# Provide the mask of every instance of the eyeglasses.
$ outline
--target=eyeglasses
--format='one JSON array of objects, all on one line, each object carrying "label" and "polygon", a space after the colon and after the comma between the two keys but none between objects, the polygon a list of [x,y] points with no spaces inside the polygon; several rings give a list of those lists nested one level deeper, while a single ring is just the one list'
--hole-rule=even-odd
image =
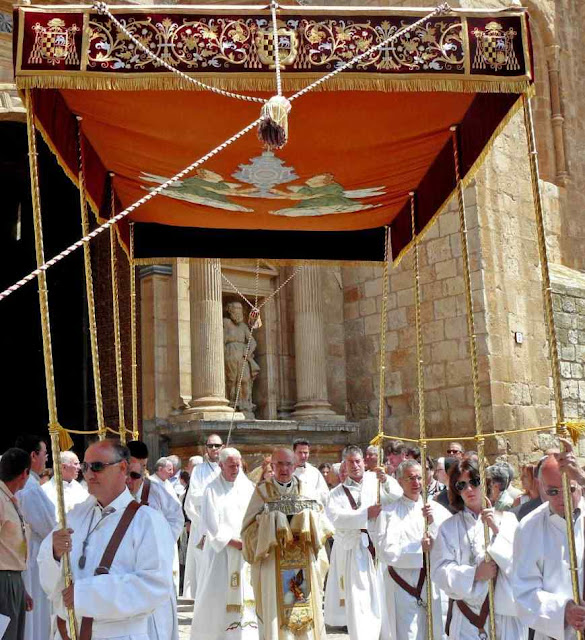
[{"label": "eyeglasses", "polygon": [[459,481],[455,484],[455,488],[457,491],[459,493],[463,492],[469,485],[476,488],[480,486],[481,482],[480,478],[470,478],[469,482],[465,481]]},{"label": "eyeglasses", "polygon": [[[558,488],[549,488],[545,490],[545,494],[550,497],[555,497],[562,493],[562,489]],[[570,492],[573,493],[575,492],[577,488],[575,485],[571,485],[570,488]]]},{"label": "eyeglasses", "polygon": [[88,463],[86,462],[81,463],[80,467],[83,474],[87,474],[89,470],[95,473],[100,473],[104,471],[106,467],[118,464],[123,461],[119,460],[114,462],[107,462],[97,461]]},{"label": "eyeglasses", "polygon": [[220,444],[206,444],[206,447],[212,449],[219,449],[224,445]]},{"label": "eyeglasses", "polygon": [[137,472],[131,471],[130,473],[129,471],[129,476],[131,479],[138,480],[142,478],[143,477],[142,474]]},{"label": "eyeglasses", "polygon": [[458,449],[447,449],[447,454],[457,454],[462,453],[462,450]]}]

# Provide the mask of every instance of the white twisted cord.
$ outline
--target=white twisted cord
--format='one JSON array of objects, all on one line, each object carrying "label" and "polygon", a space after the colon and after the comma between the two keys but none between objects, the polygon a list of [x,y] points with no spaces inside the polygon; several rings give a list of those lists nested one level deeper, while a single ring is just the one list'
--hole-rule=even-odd
[{"label": "white twisted cord", "polygon": [[99,14],[107,16],[126,37],[138,48],[152,59],[169,71],[177,75],[187,82],[209,91],[223,96],[245,101],[254,102],[264,104],[267,99],[230,92],[208,85],[194,78],[175,68],[164,60],[151,51],[134,36],[110,11],[105,2],[97,2],[92,6]]},{"label": "white twisted cord", "polygon": [[167,188],[184,177],[247,133],[252,130],[263,120],[259,118],[247,126],[205,155],[148,193],[140,199],[90,233],[74,243],[67,248],[20,280],[0,293],[0,301],[16,291],[27,283],[34,279],[41,273],[47,270],[103,232],[108,229]]},{"label": "white twisted cord", "polygon": [[272,18],[272,27],[273,37],[274,55],[276,78],[277,95],[282,97],[282,83],[281,79],[280,56],[278,36],[277,13],[276,13],[278,5],[276,1],[272,0],[270,6]]},{"label": "white twisted cord", "polygon": [[368,57],[373,53],[385,47],[407,33],[415,29],[427,20],[436,15],[450,12],[452,7],[447,3],[443,3],[435,8],[432,12],[413,23],[399,30],[394,34],[363,52],[337,68],[328,74],[318,79],[293,95],[289,99],[290,102],[313,90],[318,86],[329,80],[338,74],[350,68],[354,65],[359,63]]}]

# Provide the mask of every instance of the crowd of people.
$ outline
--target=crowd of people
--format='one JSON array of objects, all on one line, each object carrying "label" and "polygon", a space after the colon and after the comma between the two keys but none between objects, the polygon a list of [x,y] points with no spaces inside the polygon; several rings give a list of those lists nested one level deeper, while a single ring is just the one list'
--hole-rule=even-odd
[{"label": "crowd of people", "polygon": [[0,637],[10,640],[70,640],[73,629],[79,639],[178,640],[177,595],[194,600],[191,640],[325,640],[326,626],[344,630],[351,640],[426,640],[430,618],[433,638],[459,640],[492,639],[488,586],[494,585],[494,626],[498,640],[544,639],[569,640],[585,628],[585,601],[573,597],[562,483],[563,473],[569,478],[580,592],[584,591],[585,503],[582,493],[585,477],[568,441],[562,453],[550,449],[537,463],[521,467],[521,490],[512,486],[513,468],[503,461],[487,467],[484,497],[476,452],[466,451],[459,442],[448,443],[444,457],[422,459],[419,449],[394,440],[383,450],[346,445],[339,462],[312,466],[310,442],[296,439],[291,448],[278,447],[249,473],[237,448],[225,447],[219,434],[208,435],[203,456],[192,456],[185,471],[177,455],[159,459],[148,474],[148,447],[138,439],[124,446],[113,440],[96,441],[85,450],[82,464],[74,452],[63,452],[59,462],[68,527],[58,526],[56,475],[46,474],[47,448],[41,436],[23,435],[0,458]]}]

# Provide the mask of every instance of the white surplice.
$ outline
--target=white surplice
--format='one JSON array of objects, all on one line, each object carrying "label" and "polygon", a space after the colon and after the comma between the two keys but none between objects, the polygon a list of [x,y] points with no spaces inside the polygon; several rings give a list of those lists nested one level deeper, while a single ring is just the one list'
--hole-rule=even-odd
[{"label": "white surplice", "polygon": [[[76,480],[74,479],[69,482],[65,481],[62,482],[63,487],[65,508],[66,514],[76,505],[86,500],[89,496],[88,491]],[[41,487],[53,504],[56,511],[57,507],[57,490],[54,477]]]},{"label": "white surplice", "polygon": [[[181,506],[168,493],[162,484],[151,482],[147,505],[160,512],[170,527],[173,540],[177,541],[182,531],[184,524],[184,516]],[[173,592],[168,600],[159,605],[149,620],[149,637],[161,640],[178,640],[178,628],[176,592]],[[141,502],[144,490],[144,481],[140,486],[135,495],[136,501]],[[176,581],[175,568],[176,570],[175,555],[177,546],[175,543],[173,551],[173,581]]]},{"label": "white surplice", "polygon": [[326,508],[329,498],[330,491],[328,486],[320,471],[314,466],[307,462],[304,467],[299,467],[295,468],[294,473],[303,483],[305,486],[309,487],[314,491],[322,505]]},{"label": "white surplice", "polygon": [[207,569],[198,586],[191,630],[191,640],[258,640],[258,631],[251,580],[250,565],[244,561],[241,551],[228,545],[231,539],[241,540],[242,521],[254,489],[253,485],[241,471],[235,483],[229,482],[221,475],[208,485],[203,496],[201,511],[202,528],[207,532],[203,554]]},{"label": "white surplice", "polygon": [[[140,507],[121,542],[108,574],[95,576],[94,572],[99,565],[106,547],[128,504],[135,500],[127,488],[104,510],[93,497],[78,505],[68,514],[68,526],[74,530],[72,537],[71,566],[73,574],[75,613],[80,627],[82,617],[93,617],[93,639],[152,640],[148,633],[148,619],[160,603],[169,599],[172,588],[172,549],[174,542],[170,529],[163,516],[152,508],[145,506]],[[41,545],[38,558],[41,584],[48,595],[58,616],[66,620],[67,614],[61,595],[64,588],[61,563],[53,558],[52,535],[48,535]],[[83,543],[87,539],[85,568],[79,566]],[[61,640],[58,631],[54,640]]]},{"label": "white surplice", "polygon": [[[425,606],[418,604],[416,599],[395,582],[387,570],[387,566],[391,566],[402,579],[412,587],[417,587],[423,562],[422,540],[424,533],[423,502],[422,497],[416,502],[404,496],[383,509],[376,522],[374,538],[379,559],[382,565],[385,587],[390,636],[391,640],[425,640],[427,628],[427,615],[426,611],[427,595],[426,580],[423,584],[420,597]],[[433,615],[433,638],[440,640],[443,636],[444,623],[442,605],[439,590],[433,585],[432,611]],[[436,538],[439,525],[451,516],[450,512],[431,499],[430,503],[434,520],[429,526],[429,534],[432,539]]]},{"label": "white surplice", "polygon": [[[488,592],[488,581],[475,581],[475,573],[478,565],[485,557],[484,527],[481,519],[466,508],[448,519],[439,527],[439,531],[431,552],[431,579],[451,599],[464,601],[474,613],[479,614]],[[488,552],[499,568],[494,595],[496,632],[498,640],[524,640],[527,636],[527,629],[518,618],[513,596],[511,581],[514,539],[518,523],[514,514],[496,512],[499,533],[495,536],[491,534],[491,542],[488,548]],[[454,604],[449,636],[450,640],[478,640],[478,629],[469,622],[461,612],[456,604]],[[485,626],[485,630],[489,637],[489,614]]]},{"label": "white surplice", "polygon": [[[331,557],[331,563],[325,595],[325,622],[332,626],[347,626],[351,640],[378,640],[383,626],[387,625],[383,592],[384,587],[380,567],[376,568],[368,547],[368,535],[360,530],[375,526],[375,521],[369,521],[367,512],[369,507],[377,503],[378,482],[375,473],[365,473],[360,484],[349,478],[331,491],[326,513],[335,530],[335,534]],[[380,485],[381,505],[387,505],[403,496],[403,491],[395,479],[388,476],[386,482]],[[358,508],[353,510],[343,487],[350,491]]]},{"label": "white surplice", "polygon": [[16,493],[24,519],[30,525],[31,534],[28,552],[28,569],[22,574],[26,590],[32,598],[34,604],[33,611],[26,614],[25,635],[25,640],[46,640],[50,637],[51,617],[50,604],[40,584],[37,557],[42,540],[52,531],[56,524],[56,514],[55,507],[41,486],[37,475],[31,471],[25,487],[20,491]]},{"label": "white surplice", "polygon": [[[513,590],[520,618],[526,625],[535,630],[535,640],[544,640],[549,637],[558,640],[570,640],[576,637],[574,629],[565,626],[564,616],[566,603],[573,599],[565,519],[551,512],[548,502],[544,503],[523,519],[519,525],[514,545],[514,553]],[[583,573],[583,564],[585,501],[582,497],[579,504],[579,512],[574,523],[575,541],[578,563],[578,581],[582,588],[584,578]]]},{"label": "white surplice", "polygon": [[219,464],[209,461],[206,457],[204,462],[196,466],[191,475],[190,482],[184,504],[185,511],[191,522],[185,565],[183,596],[187,598],[195,598],[196,593],[198,576],[202,574],[204,561],[202,551],[198,546],[204,533],[200,529],[200,514],[203,495],[208,485],[219,476],[220,472]]}]

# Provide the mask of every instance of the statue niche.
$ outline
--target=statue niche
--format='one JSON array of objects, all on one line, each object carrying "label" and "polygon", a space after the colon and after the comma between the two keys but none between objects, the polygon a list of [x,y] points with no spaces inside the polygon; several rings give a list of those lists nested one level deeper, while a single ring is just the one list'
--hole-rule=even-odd
[{"label": "statue niche", "polygon": [[[254,412],[255,406],[252,401],[252,390],[254,381],[260,372],[260,368],[254,359],[254,355],[257,345],[256,341],[251,335],[250,329],[244,320],[244,312],[241,302],[231,301],[224,306],[227,316],[223,319],[226,396],[235,410],[241,410],[247,418],[254,418]],[[236,408],[235,404],[238,385],[240,376],[242,376],[240,391]],[[248,350],[248,341],[251,342]]]}]

